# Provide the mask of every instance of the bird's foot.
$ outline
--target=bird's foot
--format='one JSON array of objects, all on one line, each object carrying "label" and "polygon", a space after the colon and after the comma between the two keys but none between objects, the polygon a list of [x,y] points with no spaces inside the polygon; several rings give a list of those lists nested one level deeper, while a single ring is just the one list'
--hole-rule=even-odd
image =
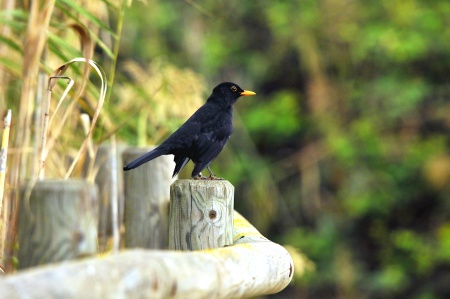
[{"label": "bird's foot", "polygon": [[204,176],[200,173],[198,175],[193,177],[194,180],[204,180],[208,179],[208,178]]},{"label": "bird's foot", "polygon": [[208,177],[203,176],[200,172],[199,174],[193,177],[192,179],[197,180],[224,180],[224,178],[218,177],[217,177],[212,174]]},{"label": "bird's foot", "polygon": [[210,167],[208,166],[207,168],[209,172],[210,175],[208,179],[211,180],[224,180],[223,178],[217,177],[214,175]]},{"label": "bird's foot", "polygon": [[211,180],[224,180],[224,178],[213,176],[215,175],[211,175],[206,179]]}]

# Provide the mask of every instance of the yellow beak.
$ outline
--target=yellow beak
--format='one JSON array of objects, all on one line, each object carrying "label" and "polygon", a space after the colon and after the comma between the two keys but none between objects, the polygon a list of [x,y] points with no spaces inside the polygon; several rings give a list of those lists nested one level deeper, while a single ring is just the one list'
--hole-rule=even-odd
[{"label": "yellow beak", "polygon": [[256,95],[256,93],[252,91],[245,90],[239,94],[242,96],[251,96]]}]

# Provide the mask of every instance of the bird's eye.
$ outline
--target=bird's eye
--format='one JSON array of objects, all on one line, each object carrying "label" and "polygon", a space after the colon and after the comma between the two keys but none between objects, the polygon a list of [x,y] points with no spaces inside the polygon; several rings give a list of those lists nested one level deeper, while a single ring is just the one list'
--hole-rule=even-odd
[{"label": "bird's eye", "polygon": [[237,87],[236,86],[232,86],[231,89],[234,93],[235,92],[237,91]]}]

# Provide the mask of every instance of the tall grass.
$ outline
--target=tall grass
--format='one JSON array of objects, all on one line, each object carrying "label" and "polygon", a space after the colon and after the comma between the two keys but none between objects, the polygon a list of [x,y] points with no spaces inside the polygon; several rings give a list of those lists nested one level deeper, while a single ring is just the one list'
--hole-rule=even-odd
[{"label": "tall grass", "polygon": [[[58,102],[53,99],[65,97],[63,80],[53,81],[45,80],[57,66],[75,57],[82,57],[88,61],[92,58],[100,60],[106,67],[111,85],[114,77],[121,26],[110,27],[110,12],[115,13],[118,25],[122,22],[126,1],[110,2],[68,1],[43,0],[30,2],[19,3],[13,1],[3,1],[0,16],[0,91],[0,108],[3,114],[8,109],[12,109],[11,142],[12,146],[9,150],[8,164],[5,180],[5,189],[0,221],[1,242],[0,243],[1,265],[7,272],[13,270],[13,263],[18,205],[17,195],[19,187],[26,182],[34,182],[41,174],[43,178],[43,166],[46,167],[48,177],[66,177],[80,174],[72,172],[85,151],[94,131],[94,127],[100,114],[101,103],[98,99],[104,100],[106,89],[99,90],[98,80],[91,79],[90,66],[86,63],[84,67],[68,65],[58,69],[55,76],[64,73],[74,81],[74,90],[67,90],[70,101]],[[88,113],[91,117],[88,133],[84,134],[80,120],[83,113]],[[94,58],[94,49],[96,45],[103,51]],[[67,165],[68,160],[73,162],[61,173],[61,165]],[[50,101],[47,108],[45,103],[50,94]]]}]

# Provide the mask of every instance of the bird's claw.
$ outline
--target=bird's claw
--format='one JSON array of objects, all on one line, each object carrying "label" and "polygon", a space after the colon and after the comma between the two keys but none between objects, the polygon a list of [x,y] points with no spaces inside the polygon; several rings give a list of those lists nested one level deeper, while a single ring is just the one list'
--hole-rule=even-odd
[{"label": "bird's claw", "polygon": [[224,178],[213,176],[215,175],[211,175],[208,177],[203,176],[200,172],[197,176],[193,177],[194,180],[224,180]]},{"label": "bird's claw", "polygon": [[214,176],[215,175],[210,175],[210,177],[206,179],[213,180],[225,180],[223,178]]},{"label": "bird's claw", "polygon": [[192,178],[195,180],[204,180],[208,179],[208,178],[204,176],[200,173],[196,176]]}]

